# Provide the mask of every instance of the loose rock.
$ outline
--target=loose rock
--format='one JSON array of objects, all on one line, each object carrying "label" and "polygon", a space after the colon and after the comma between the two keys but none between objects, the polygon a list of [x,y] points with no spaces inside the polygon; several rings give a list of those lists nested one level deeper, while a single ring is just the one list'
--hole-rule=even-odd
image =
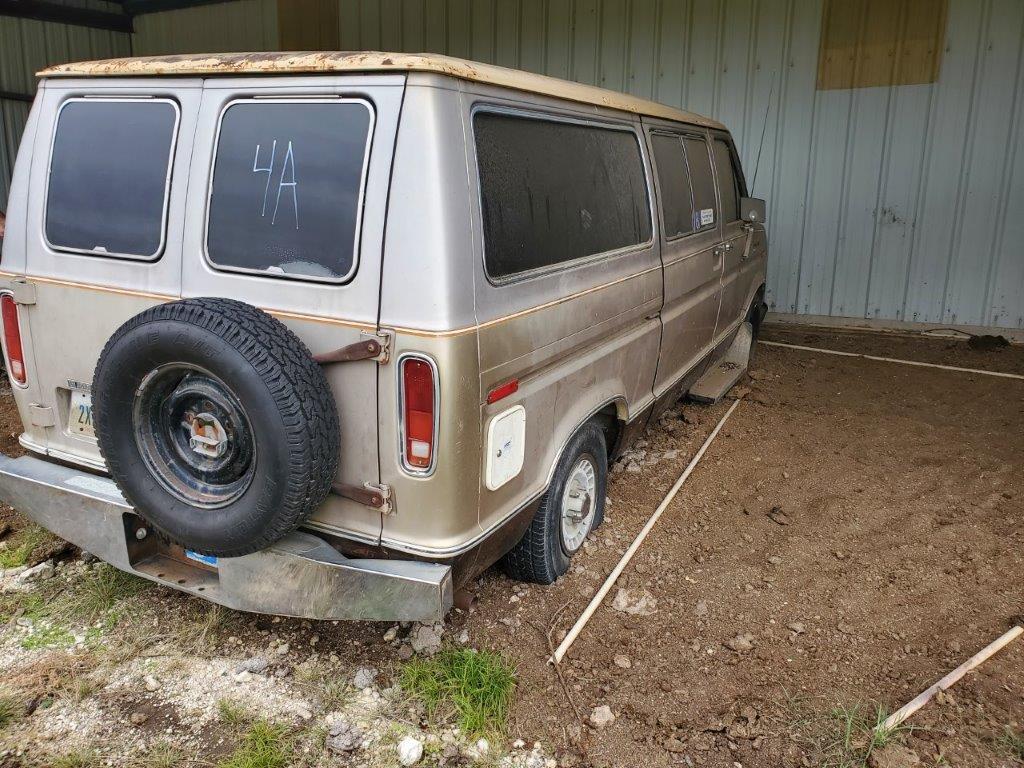
[{"label": "loose rock", "polygon": [[339,752],[350,752],[355,750],[360,746],[363,736],[363,731],[359,726],[346,719],[339,718],[330,725],[329,732],[325,744],[328,751]]},{"label": "loose rock", "polygon": [[410,643],[413,651],[418,654],[431,655],[435,654],[440,648],[442,640],[443,630],[442,625],[436,625],[418,624],[410,635]]},{"label": "loose rock", "polygon": [[630,660],[628,656],[622,654],[618,654],[614,657],[613,661],[616,666],[622,669],[630,669],[632,665]]},{"label": "loose rock", "polygon": [[749,633],[741,633],[724,643],[727,647],[736,652],[745,652],[753,649],[755,642],[755,638],[753,634]]},{"label": "loose rock", "polygon": [[144,686],[147,691],[152,692],[158,691],[162,687],[160,681],[151,675],[146,675],[143,679]]},{"label": "loose rock", "polygon": [[657,610],[657,600],[646,590],[619,589],[612,603],[613,609],[630,615],[645,616],[653,615]]},{"label": "loose rock", "polygon": [[419,762],[423,755],[423,743],[417,739],[411,736],[406,736],[397,745],[399,761],[402,766],[410,766]]},{"label": "loose rock", "polygon": [[615,717],[608,705],[601,705],[594,708],[590,716],[590,723],[594,728],[601,729],[606,727],[615,721]]},{"label": "loose rock", "polygon": [[263,657],[257,656],[245,660],[238,665],[235,669],[235,673],[248,672],[254,674],[259,674],[265,672],[270,663]]},{"label": "loose rock", "polygon": [[357,689],[362,690],[373,686],[379,671],[372,667],[364,667],[357,670],[353,678],[353,684]]},{"label": "loose rock", "polygon": [[20,584],[24,584],[39,581],[43,581],[50,578],[54,575],[55,569],[53,563],[49,561],[44,561],[32,567],[28,568],[18,575],[16,582]]}]

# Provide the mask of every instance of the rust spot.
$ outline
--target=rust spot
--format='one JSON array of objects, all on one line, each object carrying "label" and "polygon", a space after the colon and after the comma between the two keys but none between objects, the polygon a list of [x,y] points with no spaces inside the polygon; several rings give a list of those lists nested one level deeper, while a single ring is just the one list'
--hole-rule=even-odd
[{"label": "rust spot", "polygon": [[454,77],[623,111],[716,128],[724,128],[718,121],[651,101],[596,87],[502,67],[433,54],[405,54],[370,51],[353,52],[341,51],[300,51],[205,54],[185,54],[90,61],[52,66],[37,73],[42,77],[82,76],[87,77],[150,76],[214,76],[218,75],[284,73],[424,71],[444,74]]}]

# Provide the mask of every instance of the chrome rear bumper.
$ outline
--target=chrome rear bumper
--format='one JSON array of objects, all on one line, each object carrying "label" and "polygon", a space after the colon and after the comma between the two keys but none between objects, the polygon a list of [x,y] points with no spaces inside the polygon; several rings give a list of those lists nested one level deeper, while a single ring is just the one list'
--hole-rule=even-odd
[{"label": "chrome rear bumper", "polygon": [[214,567],[187,559],[180,549],[161,543],[129,506],[111,480],[30,456],[15,458],[0,456],[0,497],[17,510],[54,533],[124,571],[237,610],[321,620],[346,619],[440,621],[453,605],[452,573],[449,566],[414,561],[346,558],[317,536],[298,530],[264,550],[238,558],[221,558]]}]

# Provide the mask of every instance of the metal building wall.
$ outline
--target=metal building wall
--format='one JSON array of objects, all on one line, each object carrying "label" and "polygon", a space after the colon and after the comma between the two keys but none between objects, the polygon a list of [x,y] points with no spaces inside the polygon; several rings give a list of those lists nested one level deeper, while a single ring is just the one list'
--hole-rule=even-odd
[{"label": "metal building wall", "polygon": [[193,8],[142,15],[134,18],[135,32],[132,37],[134,55],[156,55],[170,53],[257,51],[276,50],[278,46],[277,15],[277,0],[239,0],[239,1],[197,6]]},{"label": "metal building wall", "polygon": [[[824,0],[338,0],[341,48],[443,52],[624,90],[712,115],[728,125],[736,137],[750,181],[760,157],[753,194],[769,199],[771,249],[768,296],[773,310],[780,313],[1024,329],[1024,3],[1019,0],[949,0],[946,40],[939,80],[934,84],[819,91],[815,87]],[[244,0],[137,17],[134,54],[219,50],[267,50],[277,48],[277,1]],[[10,23],[37,24],[0,18],[0,30]],[[1,44],[0,62],[10,48]]]},{"label": "metal building wall", "polygon": [[950,0],[941,76],[934,84],[816,91],[822,0],[340,0],[341,48],[443,52],[623,90],[714,116],[733,130],[750,182],[761,153],[753,194],[768,198],[771,248],[768,295],[773,312],[1024,329],[1024,3],[1019,0]]},{"label": "metal building wall", "polygon": [[[35,73],[48,65],[83,59],[131,55],[131,43],[129,34],[5,16],[0,16],[0,91],[33,97],[36,89]],[[0,98],[0,210],[6,210],[10,179],[14,161],[31,104],[27,100]],[[102,10],[119,10],[119,6],[99,0],[64,0],[59,4]]]}]

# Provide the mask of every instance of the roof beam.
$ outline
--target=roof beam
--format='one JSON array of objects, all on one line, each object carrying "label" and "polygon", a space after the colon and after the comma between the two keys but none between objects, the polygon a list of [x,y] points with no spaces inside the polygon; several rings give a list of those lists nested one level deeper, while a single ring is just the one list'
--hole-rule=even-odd
[{"label": "roof beam", "polygon": [[188,8],[205,5],[224,3],[231,0],[120,0],[126,13],[133,17],[144,14]]},{"label": "roof beam", "polygon": [[44,0],[0,0],[0,15],[93,28],[126,33],[133,32],[132,18],[126,14],[62,5]]},{"label": "roof beam", "polygon": [[0,90],[0,100],[8,100],[25,102],[30,103],[34,100],[34,96],[25,93]]}]

